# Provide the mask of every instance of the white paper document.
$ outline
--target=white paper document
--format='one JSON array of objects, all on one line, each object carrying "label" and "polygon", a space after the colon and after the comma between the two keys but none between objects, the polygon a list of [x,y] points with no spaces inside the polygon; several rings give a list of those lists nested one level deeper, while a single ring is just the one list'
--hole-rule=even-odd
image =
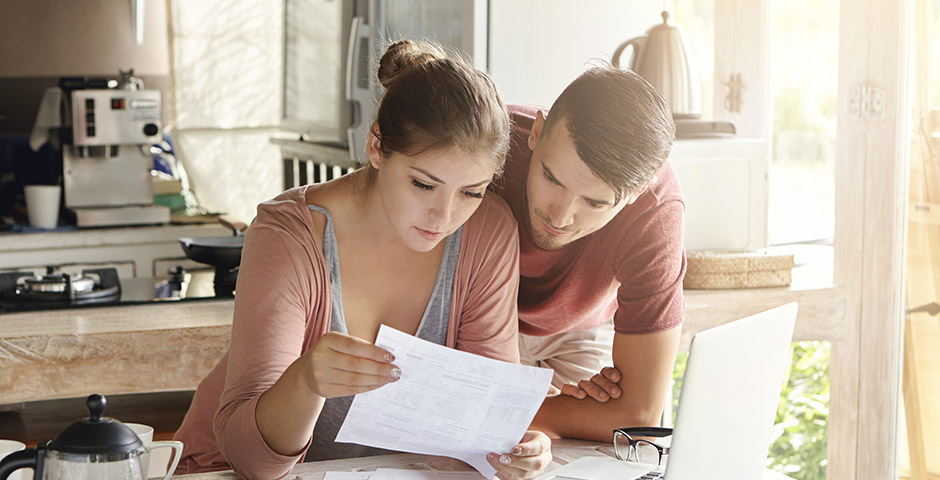
[{"label": "white paper document", "polygon": [[375,344],[395,354],[395,364],[403,371],[400,380],[355,397],[336,438],[337,442],[351,443],[406,452],[453,457],[467,462],[487,478],[494,477],[495,471],[485,459],[488,452],[507,453],[523,436],[546,395],[553,375],[552,370],[523,366],[495,360],[433,344],[383,325],[380,329]]},{"label": "white paper document", "polygon": [[537,480],[636,480],[651,471],[662,471],[662,467],[651,465],[622,461],[612,457],[602,456],[585,456],[540,476]]},{"label": "white paper document", "polygon": [[[374,472],[370,471],[362,472],[342,472],[332,471],[324,473],[323,480],[369,480]],[[309,477],[302,475],[299,476],[300,479],[313,478],[313,473]]]},{"label": "white paper document", "polygon": [[475,471],[445,471],[421,470],[380,468],[375,471],[369,480],[484,480],[480,473]]},{"label": "white paper document", "polygon": [[[325,473],[321,480],[483,480],[481,473],[474,471],[446,471],[424,470],[380,468],[375,471],[357,472],[345,472],[333,471]],[[317,474],[295,476],[295,480],[304,480],[317,478]]]}]

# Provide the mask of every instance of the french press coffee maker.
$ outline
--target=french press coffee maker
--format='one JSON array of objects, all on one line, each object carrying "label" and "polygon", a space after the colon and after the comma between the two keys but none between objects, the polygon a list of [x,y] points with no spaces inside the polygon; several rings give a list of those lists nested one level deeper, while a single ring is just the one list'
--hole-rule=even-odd
[{"label": "french press coffee maker", "polygon": [[117,420],[102,416],[106,403],[105,396],[94,394],[87,397],[86,404],[90,417],[75,422],[58,434],[54,440],[39,445],[35,448],[12,453],[0,460],[0,480],[5,480],[15,471],[31,467],[34,471],[33,480],[89,480],[93,479],[114,480],[142,480],[146,478],[142,470],[141,455],[148,451],[135,432]]}]

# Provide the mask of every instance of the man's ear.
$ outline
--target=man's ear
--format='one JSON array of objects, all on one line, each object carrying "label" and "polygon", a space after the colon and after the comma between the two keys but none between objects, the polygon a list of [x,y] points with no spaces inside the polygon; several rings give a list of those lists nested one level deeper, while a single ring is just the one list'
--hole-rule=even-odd
[{"label": "man's ear", "polygon": [[626,199],[628,205],[633,204],[649,187],[653,185],[658,181],[658,176],[654,175],[649,182],[642,187],[639,192]]},{"label": "man's ear", "polygon": [[382,144],[381,144],[379,128],[377,124],[374,124],[369,134],[367,144],[367,154],[369,161],[373,168],[380,169],[385,159],[382,149]]},{"label": "man's ear", "polygon": [[534,151],[536,144],[542,133],[545,121],[545,118],[542,111],[540,109],[536,115],[528,139],[528,145],[530,149]]}]

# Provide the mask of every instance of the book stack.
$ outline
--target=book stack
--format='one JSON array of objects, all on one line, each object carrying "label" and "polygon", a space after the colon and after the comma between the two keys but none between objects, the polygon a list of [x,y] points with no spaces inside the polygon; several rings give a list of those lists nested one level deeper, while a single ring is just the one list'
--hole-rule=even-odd
[{"label": "book stack", "polygon": [[154,203],[168,207],[171,213],[181,211],[186,209],[186,204],[181,181],[178,179],[166,179],[158,177],[153,177],[153,187]]}]

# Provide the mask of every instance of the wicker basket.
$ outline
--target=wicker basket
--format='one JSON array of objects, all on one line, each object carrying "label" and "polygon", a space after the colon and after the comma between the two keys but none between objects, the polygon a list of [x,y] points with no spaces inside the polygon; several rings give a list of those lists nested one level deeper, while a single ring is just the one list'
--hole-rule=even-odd
[{"label": "wicker basket", "polygon": [[794,258],[792,254],[772,253],[766,250],[739,252],[715,251],[700,250],[687,252],[688,263],[683,285],[685,289],[730,289],[789,286],[791,282],[791,272],[794,265]]}]

